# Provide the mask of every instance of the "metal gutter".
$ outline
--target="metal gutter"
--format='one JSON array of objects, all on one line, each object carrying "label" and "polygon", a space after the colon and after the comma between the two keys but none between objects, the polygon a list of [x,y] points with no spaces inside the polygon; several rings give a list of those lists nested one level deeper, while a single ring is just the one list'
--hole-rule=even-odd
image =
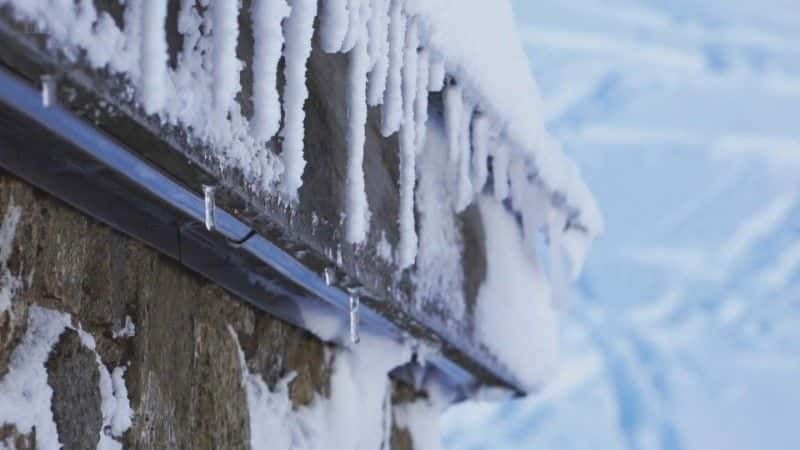
[{"label": "metal gutter", "polygon": [[[101,131],[57,104],[44,106],[41,92],[0,66],[0,166],[101,221],[152,246],[261,309],[298,326],[309,329],[308,317],[322,313],[348,323],[350,294],[339,287],[327,283],[322,274],[315,272],[233,215],[220,208],[215,208],[215,232],[208,232],[203,225],[206,211],[203,196],[183,186]],[[467,395],[481,383],[477,376],[457,362],[442,354],[425,359],[445,382]],[[407,332],[362,302],[358,319],[360,329],[400,340],[407,337]],[[485,360],[476,352],[442,336],[445,341],[517,392],[522,392],[514,377]]]}]

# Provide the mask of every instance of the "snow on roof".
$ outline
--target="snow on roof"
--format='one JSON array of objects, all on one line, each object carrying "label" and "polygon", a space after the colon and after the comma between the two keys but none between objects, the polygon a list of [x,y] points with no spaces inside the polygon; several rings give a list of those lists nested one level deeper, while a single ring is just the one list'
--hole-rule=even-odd
[{"label": "snow on roof", "polygon": [[516,150],[532,156],[538,169],[538,174],[549,188],[565,195],[568,203],[581,211],[581,223],[597,234],[603,230],[602,219],[593,197],[583,182],[578,169],[570,159],[564,156],[558,143],[551,138],[545,128],[541,96],[516,26],[513,11],[509,0],[409,0],[406,4],[407,13],[421,15],[425,24],[427,43],[446,63],[447,72],[465,89],[467,97],[492,116],[503,135]]},{"label": "snow on roof", "polygon": [[444,59],[448,72],[470,91],[473,100],[504,123],[506,133],[517,142],[539,147],[546,140],[542,117],[542,101],[514,22],[514,18],[510,3],[506,0],[487,1],[483,0],[418,0],[407,3],[407,11],[421,16],[426,26],[428,44]]},{"label": "snow on roof", "polygon": [[[604,226],[595,202],[576,167],[544,129],[542,101],[515,26],[509,0],[253,0],[253,11],[240,11],[238,1],[182,1],[177,20],[183,44],[174,69],[168,66],[166,38],[167,0],[125,1],[124,27],[119,27],[107,12],[98,12],[91,0],[0,0],[0,5],[10,4],[16,17],[33,23],[48,34],[52,45],[74,60],[83,53],[89,65],[127,75],[135,98],[148,114],[158,114],[162,121],[182,127],[213,149],[221,163],[240,169],[256,190],[274,191],[290,202],[296,201],[305,166],[305,106],[309,94],[306,75],[316,25],[324,52],[348,54],[347,170],[344,233],[349,244],[365,243],[370,227],[363,166],[367,105],[381,107],[383,135],[399,133],[400,153],[398,270],[414,265],[419,247],[415,211],[418,157],[425,147],[428,93],[443,91],[446,135],[450,144],[439,150],[450,155],[439,171],[455,173],[451,214],[460,213],[484,193],[491,165],[495,201],[508,203],[522,219],[523,243],[536,256],[536,237],[545,232],[549,242],[550,283],[555,291],[579,273],[588,246]],[[255,61],[239,61],[236,54],[239,14],[252,14]],[[242,90],[240,74],[245,64],[252,64],[256,79],[253,98],[254,118],[247,118],[236,101]],[[276,87],[280,56],[284,58],[282,97]],[[271,140],[279,132],[283,139],[280,145]],[[282,110],[283,129],[275,116]],[[269,146],[281,145],[280,155]]]}]

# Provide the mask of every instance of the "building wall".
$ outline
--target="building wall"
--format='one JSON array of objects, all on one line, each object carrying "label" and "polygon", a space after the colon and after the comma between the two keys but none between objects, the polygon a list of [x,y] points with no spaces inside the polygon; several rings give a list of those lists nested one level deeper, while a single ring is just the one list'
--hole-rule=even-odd
[{"label": "building wall", "polygon": [[[5,173],[0,176],[0,217],[4,218],[0,256],[3,288],[13,288],[10,308],[0,313],[0,384],[8,374],[15,350],[25,341],[32,310],[37,306],[70,314],[73,327],[94,337],[96,350],[86,347],[76,330],[68,329],[61,334],[46,360],[47,379],[52,391],[52,414],[64,449],[97,448],[102,426],[100,379],[95,353],[109,371],[124,366],[125,385],[134,415],[131,426],[120,439],[126,449],[178,448],[193,449],[250,448],[250,420],[238,349],[243,351],[249,373],[259,373],[270,387],[293,370],[298,375],[290,386],[289,396],[295,408],[310,404],[317,395],[327,396],[331,362],[325,344],[308,333],[258,311],[153,250],[106,227]],[[0,423],[0,445],[14,443],[18,449],[36,448],[37,430],[23,434],[12,425]],[[128,316],[135,326],[134,336],[119,336]],[[393,438],[395,450],[411,448],[409,438]],[[12,223],[15,210],[21,214],[15,228]]]}]

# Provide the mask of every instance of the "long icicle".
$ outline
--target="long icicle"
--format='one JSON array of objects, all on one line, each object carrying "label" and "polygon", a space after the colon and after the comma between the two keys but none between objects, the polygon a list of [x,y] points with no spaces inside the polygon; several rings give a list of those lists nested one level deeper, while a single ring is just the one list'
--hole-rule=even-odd
[{"label": "long icicle", "polygon": [[343,41],[340,50],[343,53],[349,53],[355,46],[361,30],[361,25],[363,21],[361,16],[362,12],[362,3],[367,0],[348,0],[347,5],[349,20],[348,19],[349,24]]},{"label": "long icicle", "polygon": [[438,92],[444,89],[446,73],[444,60],[439,56],[432,56],[431,55],[429,89],[432,92]]},{"label": "long icicle", "polygon": [[[367,100],[366,96],[367,82],[367,73],[369,69],[369,59],[367,47],[368,36],[365,21],[361,19],[361,25],[355,47],[349,54],[348,107],[349,114],[347,140],[348,150],[346,202],[345,237],[348,243],[361,243],[366,239],[368,224],[368,206],[365,186],[363,164],[365,140],[365,130],[367,118]],[[364,4],[362,9],[368,9],[368,5]]]},{"label": "long icicle", "polygon": [[320,37],[322,50],[328,53],[334,53],[339,51],[346,36],[349,24],[349,19],[347,7],[347,0],[325,0],[321,2],[320,21]]},{"label": "long icicle", "polygon": [[317,0],[292,0],[292,10],[284,25],[285,46],[284,51],[286,85],[284,95],[284,126],[282,134],[284,138],[282,158],[284,169],[282,180],[282,190],[289,200],[298,200],[298,191],[302,184],[302,177],[306,163],[303,155],[304,147],[304,123],[305,119],[304,106],[308,96],[306,81],[307,62],[311,52],[314,20],[317,12]]},{"label": "long icicle", "polygon": [[213,65],[212,69],[213,79],[212,83],[214,111],[218,119],[225,120],[240,87],[239,76],[240,65],[236,55],[236,48],[239,30],[238,25],[238,2],[232,1],[215,1],[210,4],[212,20]]},{"label": "long icicle", "polygon": [[369,74],[368,83],[368,104],[371,106],[376,106],[383,103],[387,80],[389,61],[389,45],[388,41],[389,31],[389,0],[374,0],[375,4],[369,24],[370,28],[370,44],[369,51],[373,66]]},{"label": "long icicle", "polygon": [[418,241],[415,228],[414,203],[414,195],[416,176],[415,160],[416,156],[416,148],[414,113],[414,101],[416,97],[417,67],[417,49],[419,45],[418,26],[417,21],[412,19],[409,23],[405,38],[402,81],[403,112],[404,116],[400,136],[400,209],[399,213],[400,231],[400,238],[398,254],[398,263],[401,270],[414,264],[416,257]]},{"label": "long icicle", "polygon": [[428,115],[429,83],[430,78],[429,76],[430,54],[427,49],[422,49],[419,53],[418,58],[417,79],[415,105],[416,143],[416,148],[417,154],[422,152],[425,144],[426,136]]},{"label": "long icicle", "polygon": [[281,31],[281,23],[284,18],[288,17],[290,9],[285,0],[253,0],[252,9],[252,18],[254,34],[253,77],[253,97],[254,114],[251,124],[251,129],[254,139],[263,142],[270,140],[278,131],[280,124],[281,109],[279,95],[277,89],[277,72],[284,40]]},{"label": "long icicle", "polygon": [[402,86],[403,56],[403,50],[406,39],[406,18],[402,10],[403,0],[392,0],[390,11],[389,46],[389,62],[387,82],[384,98],[382,121],[382,134],[387,137],[398,131],[402,121],[403,109]]},{"label": "long icicle", "polygon": [[142,104],[146,113],[152,114],[160,110],[164,107],[166,95],[167,47],[165,25],[167,13],[167,0],[144,0],[142,15],[140,60],[142,93]]}]

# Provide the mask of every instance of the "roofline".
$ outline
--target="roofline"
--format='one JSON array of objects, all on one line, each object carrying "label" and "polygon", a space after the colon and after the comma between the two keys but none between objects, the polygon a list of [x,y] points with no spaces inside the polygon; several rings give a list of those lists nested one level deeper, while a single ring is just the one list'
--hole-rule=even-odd
[{"label": "roofline", "polygon": [[[313,332],[304,318],[322,312],[348,322],[351,285],[327,283],[321,270],[314,270],[293,256],[272,239],[252,228],[238,217],[217,206],[216,232],[209,232],[202,225],[205,220],[204,196],[178,182],[98,129],[58,104],[44,106],[40,90],[0,66],[0,120],[6,124],[0,130],[0,166],[106,224],[151,246],[211,280],[260,309]],[[409,328],[394,322],[373,308],[374,302],[362,302],[359,321],[364,330],[400,340],[409,336],[435,347],[447,347],[441,353],[424,357],[450,386],[456,387],[465,397],[482,384],[500,384],[519,394],[525,392],[518,380],[492,357],[430,324],[422,324]],[[12,144],[24,134],[24,148]]]}]

